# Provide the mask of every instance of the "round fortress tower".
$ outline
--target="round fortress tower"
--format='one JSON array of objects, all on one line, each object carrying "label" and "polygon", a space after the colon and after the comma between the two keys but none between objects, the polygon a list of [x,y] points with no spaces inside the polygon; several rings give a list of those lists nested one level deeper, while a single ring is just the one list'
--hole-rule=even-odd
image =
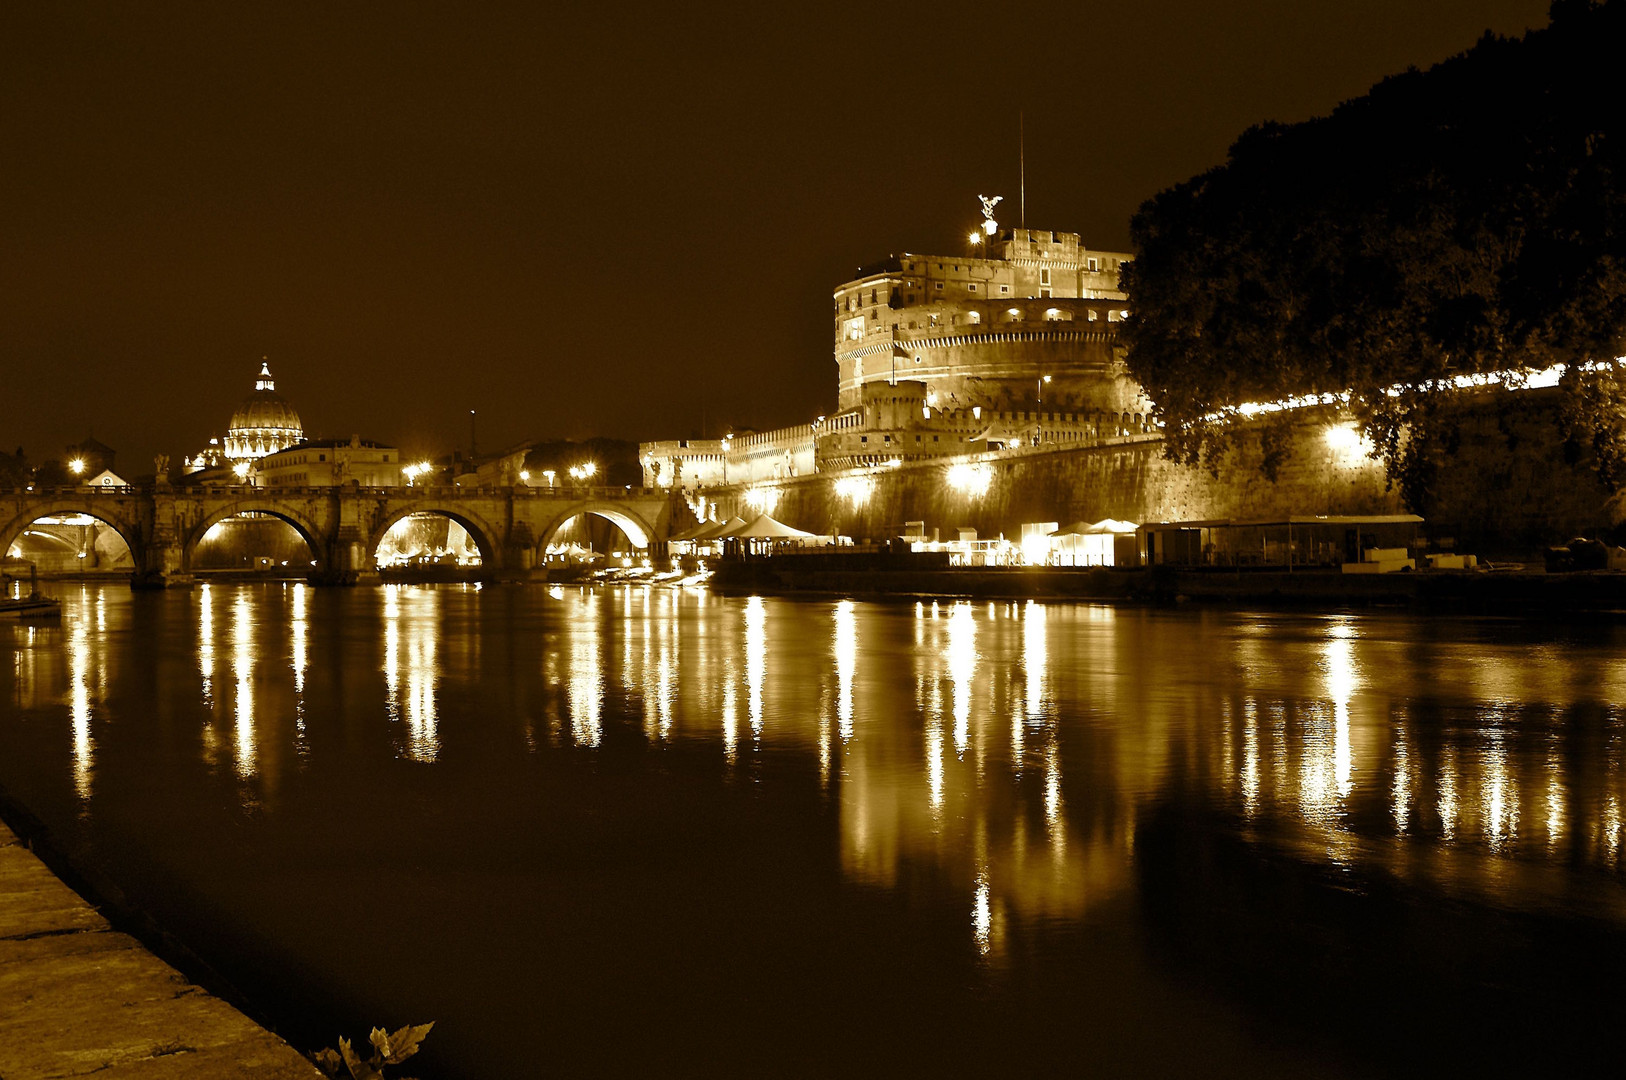
[{"label": "round fortress tower", "polygon": [[1111,413],[1133,410],[1142,400],[1139,386],[1129,378],[1116,351],[1117,324],[1127,317],[1125,294],[1119,290],[1119,270],[1130,254],[1084,249],[1077,234],[1015,228],[978,240],[972,256],[903,254],[866,268],[834,292],[835,359],[838,367],[838,410],[860,407],[866,385],[907,380],[925,383],[928,400],[935,408],[1004,410],[1035,408]]}]

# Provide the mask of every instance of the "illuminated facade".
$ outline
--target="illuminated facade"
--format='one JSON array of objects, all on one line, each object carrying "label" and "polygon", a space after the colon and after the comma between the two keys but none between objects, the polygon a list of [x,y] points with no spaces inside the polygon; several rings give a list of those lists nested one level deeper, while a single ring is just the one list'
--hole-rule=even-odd
[{"label": "illuminated facade", "polygon": [[896,466],[923,459],[1023,448],[1088,445],[1144,436],[1152,430],[1151,402],[1128,373],[1117,341],[1118,327],[1130,315],[1118,278],[1129,254],[1086,249],[1076,233],[999,228],[989,219],[965,256],[904,254],[866,269],[833,292],[838,411],[812,424],[705,440],[668,440],[640,444],[645,486],[691,489],[786,479],[816,472]]},{"label": "illuminated facade", "polygon": [[275,385],[267,363],[262,363],[262,368],[253,391],[239,406],[232,416],[225,441],[224,456],[232,462],[262,458],[302,441],[303,431],[299,416],[291,404],[275,392]]},{"label": "illuminated facade", "polygon": [[304,439],[303,428],[297,412],[289,402],[277,393],[267,362],[263,362],[252,393],[242,401],[231,417],[225,439],[211,438],[207,447],[195,455],[184,460],[183,471],[188,477],[208,482],[218,473],[221,480],[228,482],[245,474],[247,464],[290,447]]},{"label": "illuminated facade", "polygon": [[393,487],[403,483],[399,450],[352,436],[349,440],[307,440],[260,458],[253,468],[254,483],[267,487],[326,487],[349,484],[365,487]]},{"label": "illuminated facade", "polygon": [[977,242],[973,256],[903,254],[867,268],[833,293],[834,353],[838,374],[838,408],[844,412],[862,407],[864,386],[908,380],[924,383],[928,405],[935,409],[1039,412],[1046,410],[1107,416],[1147,411],[1139,386],[1129,377],[1116,345],[1117,324],[1129,316],[1118,275],[1129,254],[1085,249],[1078,234],[1008,228]]}]

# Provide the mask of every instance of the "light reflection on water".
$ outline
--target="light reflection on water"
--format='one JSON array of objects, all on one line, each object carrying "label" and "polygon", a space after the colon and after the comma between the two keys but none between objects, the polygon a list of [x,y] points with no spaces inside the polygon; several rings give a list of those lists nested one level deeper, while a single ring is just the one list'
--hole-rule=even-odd
[{"label": "light reflection on water", "polygon": [[[108,697],[133,670],[130,597],[92,588],[72,597],[61,629],[13,631],[1,739],[60,714],[68,792],[92,822],[125,758],[165,770],[167,784],[200,787],[221,770],[234,778],[238,805],[275,819],[272,792],[288,769],[316,785],[324,759],[385,754],[430,774],[458,754],[484,763],[470,784],[521,783],[518,761],[555,758],[566,771],[620,759],[629,738],[661,756],[637,768],[684,771],[703,791],[724,791],[738,773],[758,787],[794,790],[794,768],[806,767],[830,807],[841,883],[886,891],[945,890],[965,949],[1003,970],[1021,962],[1009,943],[1106,918],[1137,890],[1142,824],[1169,802],[1198,806],[1220,828],[1314,863],[1500,908],[1575,912],[1626,924],[1620,880],[1625,719],[1607,698],[1622,680],[1617,641],[1595,649],[1509,642],[1462,623],[1470,642],[1406,617],[1166,614],[1064,605],[922,601],[907,605],[739,600],[641,587],[507,592],[388,587],[347,593],[207,585],[144,616],[187,645],[190,674],[146,660],[164,681],[153,692],[198,724],[162,727],[137,754],[134,717],[109,726]],[[1585,890],[1553,882],[1578,872],[1592,875]]]}]

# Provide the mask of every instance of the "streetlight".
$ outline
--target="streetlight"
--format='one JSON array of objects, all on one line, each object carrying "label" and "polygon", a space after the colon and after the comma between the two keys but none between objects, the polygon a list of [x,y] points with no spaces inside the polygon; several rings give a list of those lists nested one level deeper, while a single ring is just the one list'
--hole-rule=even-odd
[{"label": "streetlight", "polygon": [[1040,445],[1042,433],[1042,397],[1044,385],[1052,382],[1052,376],[1047,374],[1039,378],[1037,382],[1037,390],[1038,410],[1036,414],[1036,425],[1035,446]]},{"label": "streetlight", "polygon": [[545,480],[547,485],[550,489],[554,487],[556,472],[554,469],[543,470],[542,474]]},{"label": "streetlight", "polygon": [[69,462],[68,468],[74,475],[81,475],[85,471],[86,465],[85,461],[81,458],[75,458]]},{"label": "streetlight", "polygon": [[521,482],[528,485],[530,474],[528,470],[521,469],[518,475]]}]

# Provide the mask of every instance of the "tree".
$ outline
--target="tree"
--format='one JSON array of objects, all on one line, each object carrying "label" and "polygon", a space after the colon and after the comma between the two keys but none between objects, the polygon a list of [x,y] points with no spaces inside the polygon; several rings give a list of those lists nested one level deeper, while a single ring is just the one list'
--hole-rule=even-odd
[{"label": "tree", "polygon": [[1626,38],[1626,0],[1598,4],[1572,0],[1553,5],[1551,27],[1512,40],[1486,35],[1470,51],[1426,71],[1395,75],[1327,116],[1299,124],[1258,126],[1239,137],[1225,164],[1155,196],[1131,222],[1136,258],[1124,278],[1136,315],[1123,329],[1130,371],[1145,385],[1168,435],[1166,453],[1180,461],[1200,462],[1230,447],[1240,432],[1226,418],[1237,405],[1315,394],[1350,394],[1350,407],[1413,507],[1421,502],[1441,440],[1438,384],[1462,374],[1567,364],[1565,415],[1599,452],[1600,473],[1626,481],[1626,424],[1608,418],[1618,400],[1589,365],[1626,352],[1626,188],[1626,125],[1610,71]]},{"label": "tree", "polygon": [[0,487],[24,487],[33,480],[24,449],[20,445],[12,455],[0,451]]}]

